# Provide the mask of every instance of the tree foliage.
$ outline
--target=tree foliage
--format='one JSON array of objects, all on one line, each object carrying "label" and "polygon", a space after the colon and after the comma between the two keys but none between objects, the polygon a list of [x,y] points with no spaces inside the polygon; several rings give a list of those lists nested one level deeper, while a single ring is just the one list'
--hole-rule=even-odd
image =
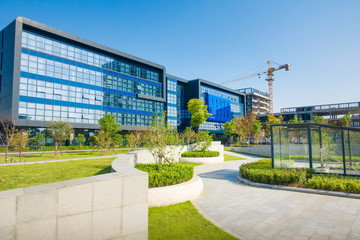
[{"label": "tree foliage", "polygon": [[86,141],[86,136],[85,138],[84,134],[78,134],[75,139],[75,140],[79,145],[80,150],[82,146]]},{"label": "tree foliage", "polygon": [[[112,114],[106,114],[98,121],[100,126],[100,129],[97,134],[97,137],[95,137],[95,142],[99,147],[101,149],[101,153],[102,153],[102,149],[104,149],[105,155],[109,149],[111,145],[120,140],[116,135],[117,135],[120,130],[120,125]],[[122,137],[121,140],[122,142]]]},{"label": "tree foliage", "polygon": [[144,131],[144,136],[143,141],[146,146],[153,156],[157,164],[171,164],[174,160],[174,154],[173,147],[179,144],[180,140],[177,131],[167,124],[165,112],[164,111],[160,117],[156,113],[153,117],[152,123],[149,128]]},{"label": "tree foliage", "polygon": [[208,151],[209,147],[210,147],[213,140],[212,135],[207,131],[200,131],[198,134],[198,136],[196,142],[196,151],[205,152],[203,151]]},{"label": "tree foliage", "polygon": [[9,120],[10,121],[7,121],[1,120],[1,124],[0,141],[1,146],[5,151],[5,163],[9,162],[8,161],[8,153],[9,147],[11,147],[14,135],[16,131],[15,125]]},{"label": "tree foliage", "polygon": [[184,142],[188,146],[195,141],[196,137],[196,133],[194,131],[191,127],[186,127],[184,131],[182,132],[181,137]]},{"label": "tree foliage", "polygon": [[43,133],[41,133],[36,135],[30,139],[31,144],[35,145],[35,147],[37,150],[41,150],[41,149],[45,144],[46,143],[45,134]]},{"label": "tree foliage", "polygon": [[313,121],[314,123],[323,124],[329,124],[328,120],[324,119],[324,117],[320,116],[315,116],[317,115],[313,116]]},{"label": "tree foliage", "polygon": [[13,138],[11,144],[12,148],[13,147],[17,152],[18,150],[20,162],[22,161],[22,152],[29,140],[28,135],[29,137],[29,132],[22,129],[17,129],[13,136]]},{"label": "tree foliage", "polygon": [[59,147],[61,152],[61,147],[63,142],[70,139],[70,136],[73,131],[72,127],[71,127],[70,123],[62,121],[52,121],[47,124],[47,127],[50,135],[53,139],[55,144],[55,154],[54,156],[56,157],[58,153],[58,149]]},{"label": "tree foliage", "polygon": [[187,105],[188,109],[188,110],[191,114],[191,124],[193,127],[199,129],[197,130],[199,133],[200,125],[201,125],[208,119],[211,114],[208,111],[204,101],[199,99],[190,99]]},{"label": "tree foliage", "polygon": [[229,136],[228,139],[228,143],[229,141],[231,147],[233,140],[233,134],[236,132],[235,123],[232,119],[231,121],[227,122],[224,123],[224,134]]},{"label": "tree foliage", "polygon": [[235,125],[235,130],[239,137],[240,142],[242,142],[243,141],[246,136],[248,140],[248,144],[250,147],[250,140],[254,133],[255,135],[255,131],[259,131],[261,127],[261,126],[260,122],[255,118],[257,117],[255,112],[247,113],[245,117],[241,116],[234,119]]},{"label": "tree foliage", "polygon": [[138,148],[142,141],[143,132],[141,131],[133,131],[126,135],[125,134],[125,138],[127,143],[132,150],[134,150]]},{"label": "tree foliage", "polygon": [[344,127],[350,127],[350,124],[352,120],[351,121],[351,116],[350,112],[346,114],[340,119],[340,125]]}]

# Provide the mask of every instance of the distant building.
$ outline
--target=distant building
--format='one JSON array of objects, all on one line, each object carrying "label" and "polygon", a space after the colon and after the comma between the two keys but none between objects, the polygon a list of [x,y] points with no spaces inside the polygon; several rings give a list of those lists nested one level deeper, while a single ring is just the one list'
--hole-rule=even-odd
[{"label": "distant building", "polygon": [[246,112],[254,112],[258,114],[259,115],[268,114],[269,112],[270,101],[269,94],[253,88],[244,88],[242,89],[237,89],[236,91],[240,92],[245,94],[245,100]]},{"label": "distant building", "polygon": [[[352,122],[350,126],[356,127],[360,127],[360,102],[350,102],[348,103],[342,103],[319,105],[296,107],[281,108],[280,113],[274,113],[274,116],[278,116],[282,115],[284,117],[284,121],[289,122],[287,121],[293,119],[295,115],[298,119],[302,119],[303,121],[308,122],[313,121],[314,116],[321,116],[330,121],[330,122],[339,121],[346,113],[351,113]],[[268,114],[262,114],[264,115],[259,115],[261,122],[266,123]]]}]

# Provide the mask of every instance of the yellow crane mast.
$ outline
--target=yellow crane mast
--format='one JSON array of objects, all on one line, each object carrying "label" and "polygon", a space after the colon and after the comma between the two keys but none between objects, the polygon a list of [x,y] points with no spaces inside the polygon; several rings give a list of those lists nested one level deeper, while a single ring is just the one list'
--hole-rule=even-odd
[{"label": "yellow crane mast", "polygon": [[220,85],[227,84],[235,82],[249,78],[256,76],[259,76],[263,74],[267,74],[267,78],[264,80],[268,81],[269,93],[270,104],[269,105],[269,110],[270,114],[273,114],[273,80],[274,82],[273,72],[283,69],[287,70],[286,71],[290,70],[290,66],[292,65],[288,64],[280,65],[279,67],[275,68],[274,69],[271,65],[271,61],[267,61],[268,66],[268,70],[266,71],[252,74],[239,78],[232,80],[227,81],[219,83]]}]

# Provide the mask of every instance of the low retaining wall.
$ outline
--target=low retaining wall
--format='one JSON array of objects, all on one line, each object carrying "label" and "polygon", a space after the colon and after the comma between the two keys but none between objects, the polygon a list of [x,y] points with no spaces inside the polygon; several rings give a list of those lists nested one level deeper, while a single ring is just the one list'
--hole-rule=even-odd
[{"label": "low retaining wall", "polygon": [[241,152],[246,153],[260,155],[264,156],[271,157],[271,145],[259,145],[261,146],[245,147],[232,148],[233,151]]},{"label": "low retaining wall", "polygon": [[122,154],[112,164],[113,173],[72,180],[5,191],[0,191],[0,239],[35,239],[111,239],[147,239],[148,233],[148,174],[135,169],[131,165],[134,161],[134,154]]},{"label": "low retaining wall", "polygon": [[179,203],[184,202],[188,200],[194,200],[200,196],[203,191],[203,184],[202,180],[198,176],[194,174],[194,177],[190,181],[183,183],[170,186],[155,188],[150,188],[148,192],[149,194],[149,207],[154,207],[165,206]]},{"label": "low retaining wall", "polygon": [[223,163],[224,161],[224,157],[217,156],[219,157],[181,157],[181,161],[187,163],[192,163],[209,164],[216,164]]}]

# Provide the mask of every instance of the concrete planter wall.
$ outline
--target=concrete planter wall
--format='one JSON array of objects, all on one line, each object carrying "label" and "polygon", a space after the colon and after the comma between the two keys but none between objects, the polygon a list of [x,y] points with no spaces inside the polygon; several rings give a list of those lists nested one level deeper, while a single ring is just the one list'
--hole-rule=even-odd
[{"label": "concrete planter wall", "polygon": [[201,179],[196,174],[190,181],[183,183],[170,186],[155,188],[150,188],[148,192],[149,194],[149,207],[154,207],[165,206],[179,203],[184,202],[188,200],[193,200],[199,197],[203,191],[203,183]]},{"label": "concrete planter wall", "polygon": [[148,231],[148,175],[131,167],[128,163],[133,163],[134,154],[123,154],[113,162],[113,173],[72,180],[5,191],[0,191],[0,239],[64,239],[68,240],[73,239],[147,239]]},{"label": "concrete planter wall", "polygon": [[181,157],[181,161],[183,162],[190,163],[210,164],[218,164],[223,162],[224,161],[224,157],[217,156],[219,157]]}]

